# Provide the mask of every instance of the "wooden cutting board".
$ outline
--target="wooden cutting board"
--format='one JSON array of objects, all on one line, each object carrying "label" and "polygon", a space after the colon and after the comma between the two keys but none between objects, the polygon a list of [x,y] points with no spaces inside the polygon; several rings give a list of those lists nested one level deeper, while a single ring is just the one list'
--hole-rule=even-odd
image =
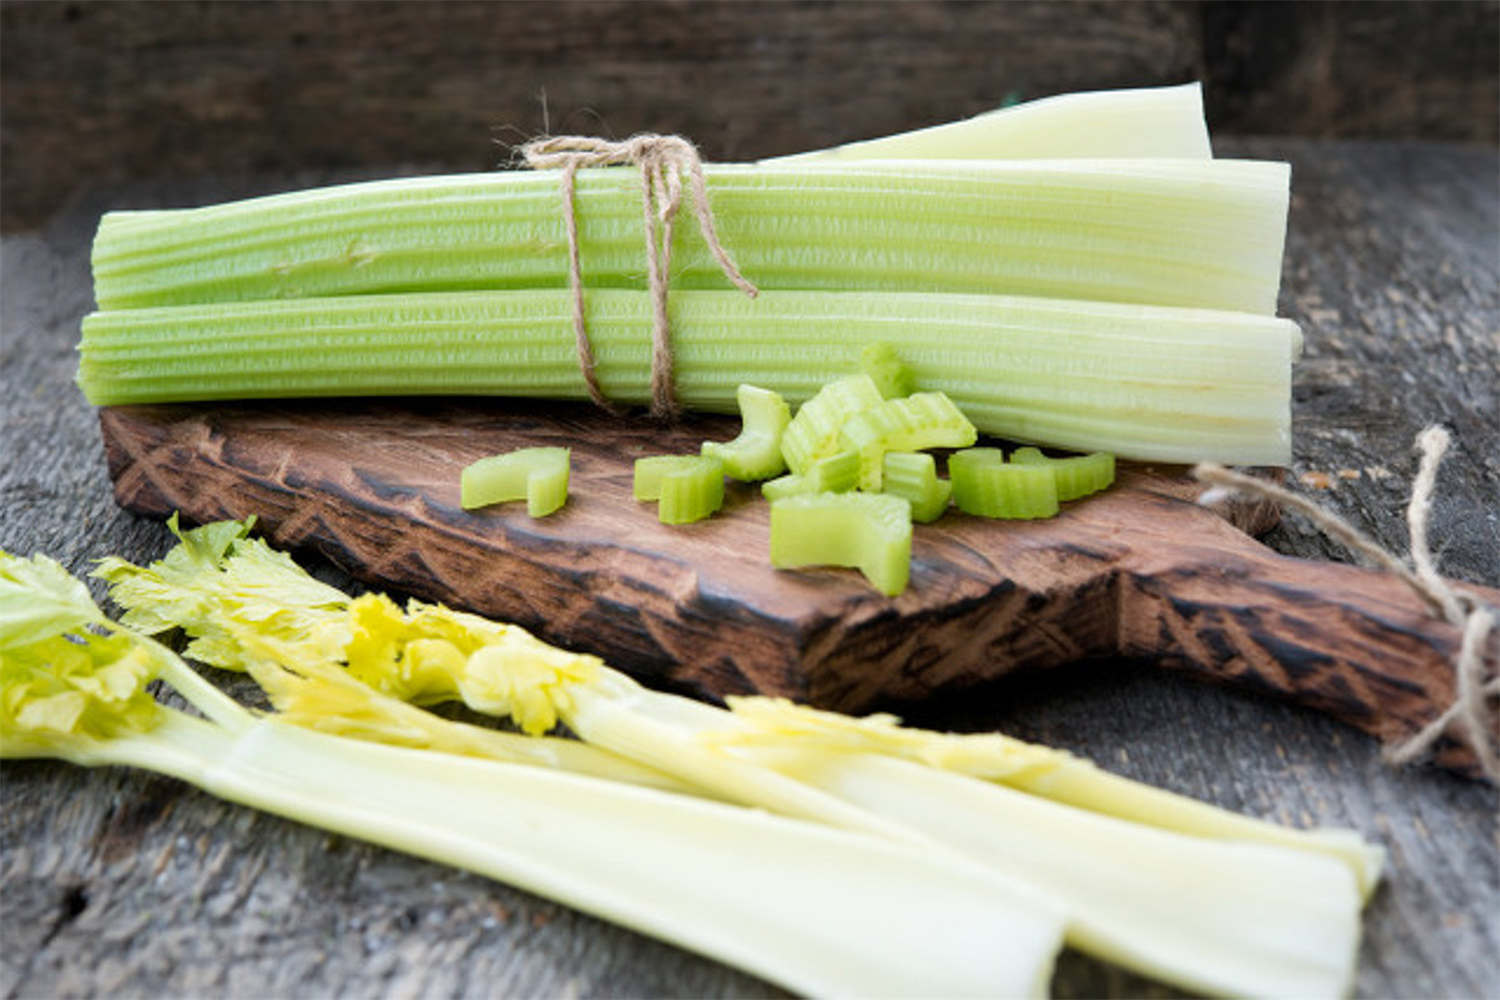
[{"label": "wooden cutting board", "polygon": [[[262,530],[280,547],[314,549],[360,580],[521,624],[556,644],[592,652],[652,683],[713,696],[748,692],[782,695],[847,712],[947,692],[1012,671],[1104,657],[1144,658],[1325,711],[1386,741],[1410,734],[1452,701],[1457,631],[1431,616],[1402,583],[1377,571],[1279,556],[1250,537],[1276,521],[1265,504],[1237,503],[1213,511],[1192,502],[1202,489],[1180,467],[1121,464],[1118,486],[1041,522],[1001,522],[952,512],[914,532],[910,587],[896,599],[883,598],[850,569],[773,570],[768,562],[768,508],[755,486],[731,484],[721,513],[687,527],[661,525],[654,507],[632,498],[632,462],[648,454],[696,452],[700,441],[733,437],[737,420],[699,415],[670,427],[642,418],[616,418],[584,405],[487,400],[388,400],[107,408],[99,415],[117,502],[154,517],[177,511],[192,522],[257,515]],[[535,444],[572,447],[571,498],[559,513],[534,521],[519,502],[470,512],[459,507],[459,471],[478,457]],[[1446,766],[1470,772],[1474,762],[1460,743],[1444,741],[1436,758]]]}]

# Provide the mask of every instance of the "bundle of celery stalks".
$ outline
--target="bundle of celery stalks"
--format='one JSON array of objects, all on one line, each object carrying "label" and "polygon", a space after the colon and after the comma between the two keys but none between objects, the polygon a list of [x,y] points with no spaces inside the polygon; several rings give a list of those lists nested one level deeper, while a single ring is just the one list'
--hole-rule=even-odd
[{"label": "bundle of celery stalks", "polygon": [[[1197,993],[1254,996],[1342,996],[1352,987],[1361,906],[1379,880],[1383,854],[1351,831],[1296,831],[1232,814],[1111,775],[1071,756],[997,735],[956,736],[905,729],[889,717],[852,719],[762,698],[733,699],[726,710],[647,690],[594,658],[549,647],[516,628],[432,605],[348,596],[318,582],[232,521],[187,532],[170,555],[146,568],[106,559],[98,572],[126,614],[110,622],[79,583],[43,557],[0,561],[0,722],[4,754],[143,767],[178,776],[222,797],[496,877],[815,995],[1043,996],[1062,943]],[[728,285],[697,232],[677,226],[670,308],[676,396],[686,407],[734,413],[741,384],[764,386],[796,404],[856,368],[863,349],[889,344],[924,389],[946,393],[981,432],[1016,440],[1151,460],[1283,464],[1289,459],[1290,367],[1301,346],[1296,325],[1274,317],[1288,204],[1286,164],[1212,160],[1197,86],[1056,97],[924,131],[757,164],[706,166],[719,237],[761,292],[753,301]],[[555,171],[386,180],[188,210],[110,213],[102,220],[93,255],[98,311],[84,320],[79,382],[94,404],[369,394],[477,394],[588,398],[574,346],[568,260]],[[628,167],[579,171],[576,198],[588,330],[604,395],[627,404],[650,400],[651,304],[643,271],[640,175]],[[235,703],[150,636],[177,627],[191,636],[187,657],[253,676],[276,710],[262,715]],[[420,708],[448,700],[511,720],[520,733],[460,725]],[[153,678],[173,686],[203,717],[161,706],[143,688]]]},{"label": "bundle of celery stalks", "polygon": [[[685,407],[734,413],[738,384],[764,386],[798,405],[831,379],[851,372],[863,346],[889,343],[925,390],[945,392],[982,432],[1031,443],[1161,461],[1284,464],[1289,460],[1290,366],[1301,347],[1297,326],[1275,316],[1288,202],[1287,164],[1212,159],[1197,86],[1056,97],[920,132],[756,164],[706,165],[708,190],[720,240],[761,294],[752,300],[730,286],[693,225],[676,226],[670,307],[676,397]],[[79,382],[96,405],[260,397],[457,394],[588,398],[574,347],[569,269],[557,170],[400,179],[311,190],[189,210],[113,212],[103,217],[92,254],[98,312],[84,319]],[[639,172],[619,166],[578,172],[575,199],[587,323],[603,394],[621,403],[649,400],[652,302],[646,288]]]}]

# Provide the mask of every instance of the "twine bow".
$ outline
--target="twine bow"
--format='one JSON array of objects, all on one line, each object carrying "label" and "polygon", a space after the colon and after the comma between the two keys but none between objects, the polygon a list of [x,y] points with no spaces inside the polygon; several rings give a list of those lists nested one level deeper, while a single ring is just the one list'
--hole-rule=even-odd
[{"label": "twine bow", "polygon": [[756,287],[743,277],[718,238],[708,200],[701,157],[693,144],[678,135],[641,134],[619,142],[584,136],[562,136],[539,139],[520,147],[525,164],[533,169],[561,169],[560,182],[569,252],[569,272],[575,339],[580,367],[590,396],[600,407],[615,410],[598,385],[594,358],[586,327],[574,191],[576,173],[580,168],[629,164],[638,165],[641,175],[648,285],[653,305],[651,380],[653,416],[672,417],[679,412],[673,388],[673,361],[667,305],[674,221],[682,202],[684,174],[705,243],[729,281],[753,298],[759,293]]},{"label": "twine bow", "polygon": [[1412,562],[1410,566],[1346,521],[1307,498],[1270,483],[1211,464],[1200,464],[1192,470],[1195,477],[1214,486],[1198,500],[1208,504],[1229,493],[1245,493],[1275,501],[1304,515],[1324,533],[1380,567],[1397,575],[1426,603],[1433,614],[1449,622],[1462,633],[1461,645],[1455,660],[1456,700],[1450,707],[1408,739],[1385,750],[1385,757],[1390,763],[1405,764],[1425,753],[1451,728],[1457,728],[1473,750],[1483,774],[1500,785],[1500,730],[1486,701],[1500,694],[1500,675],[1486,677],[1486,651],[1490,638],[1500,630],[1500,612],[1461,588],[1454,587],[1438,574],[1428,541],[1428,525],[1438,468],[1451,440],[1443,427],[1429,426],[1415,439],[1422,455],[1407,511]]}]

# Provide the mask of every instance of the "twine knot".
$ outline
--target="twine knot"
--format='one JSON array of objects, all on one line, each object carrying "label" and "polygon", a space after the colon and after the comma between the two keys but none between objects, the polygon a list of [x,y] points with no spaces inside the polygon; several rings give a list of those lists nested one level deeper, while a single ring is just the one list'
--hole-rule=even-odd
[{"label": "twine knot", "polygon": [[587,136],[562,136],[542,138],[523,145],[519,150],[526,165],[534,169],[559,169],[569,256],[569,273],[575,337],[579,363],[591,400],[613,413],[614,409],[598,385],[595,363],[586,328],[575,200],[575,175],[580,168],[635,164],[640,168],[648,285],[653,305],[652,359],[651,365],[652,415],[671,418],[679,413],[672,382],[673,361],[667,305],[674,221],[682,202],[685,176],[692,206],[706,245],[728,279],[753,299],[759,290],[744,278],[718,238],[708,198],[701,157],[693,143],[677,135],[639,134],[618,142]]},{"label": "twine knot", "polygon": [[1500,694],[1500,675],[1488,669],[1486,653],[1491,637],[1500,633],[1500,613],[1470,592],[1454,586],[1438,574],[1428,541],[1428,528],[1438,467],[1451,442],[1448,432],[1435,424],[1422,431],[1415,441],[1422,454],[1406,513],[1411,547],[1411,566],[1343,519],[1309,499],[1262,480],[1208,462],[1194,467],[1193,476],[1214,486],[1199,499],[1199,503],[1214,503],[1214,494],[1244,493],[1275,501],[1301,513],[1328,536],[1402,579],[1427,605],[1432,614],[1447,621],[1461,632],[1461,644],[1455,660],[1456,696],[1454,703],[1410,738],[1386,749],[1385,758],[1393,764],[1406,764],[1430,750],[1439,738],[1455,728],[1473,750],[1481,770],[1493,783],[1500,784],[1500,731],[1487,700]]}]

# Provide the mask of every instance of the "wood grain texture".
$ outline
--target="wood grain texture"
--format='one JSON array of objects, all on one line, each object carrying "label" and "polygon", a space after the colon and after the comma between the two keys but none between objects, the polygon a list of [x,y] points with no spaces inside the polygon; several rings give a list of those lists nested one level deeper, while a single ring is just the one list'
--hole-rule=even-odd
[{"label": "wood grain texture", "polygon": [[[667,428],[646,418],[617,418],[590,406],[503,400],[107,407],[100,423],[118,503],[158,519],[177,511],[192,522],[258,516],[266,535],[282,547],[315,549],[357,579],[521,624],[552,642],[594,653],[645,680],[713,697],[747,692],[783,696],[846,712],[862,712],[881,700],[917,700],[1017,671],[1118,655],[1156,660],[1319,708],[1388,742],[1414,733],[1453,702],[1458,632],[1386,573],[1284,558],[1256,544],[1242,529],[1268,528],[1273,519],[1263,505],[1237,505],[1227,511],[1233,524],[1191,501],[1202,490],[1179,468],[1123,465],[1117,486],[1043,521],[1001,522],[952,512],[914,530],[911,584],[899,598],[884,599],[853,570],[776,571],[769,566],[768,507],[752,484],[732,485],[721,513],[691,526],[661,525],[652,506],[632,500],[633,462],[652,453],[696,453],[701,441],[732,438],[735,422],[698,416]],[[460,470],[480,457],[538,445],[572,448],[570,503],[554,516],[532,520],[519,503],[466,512],[458,504]],[[1462,743],[1447,741],[1438,759],[1462,770],[1475,764]],[[1481,590],[1498,607],[1500,591]]]},{"label": "wood grain texture", "polygon": [[[6,763],[0,770],[0,996],[649,996],[744,997],[777,995],[769,985],[500,885],[221,803],[172,781],[120,770],[91,771],[45,762]],[[1483,584],[1500,583],[1500,412],[1490,374],[1500,365],[1500,275],[1492,265],[1500,238],[1500,160],[1492,150],[1436,145],[1217,140],[1219,153],[1290,158],[1296,179],[1281,311],[1304,324],[1309,355],[1296,372],[1293,484],[1310,472],[1328,473],[1336,487],[1315,493],[1389,546],[1405,549],[1402,516],[1413,434],[1431,420],[1447,421],[1460,440],[1443,472],[1433,531],[1446,572]],[[1322,714],[1220,685],[1192,684],[1151,664],[1110,658],[1004,678],[953,695],[885,705],[928,727],[1006,731],[1093,758],[1113,771],[1240,811],[1298,825],[1350,825],[1388,846],[1392,870],[1367,911],[1355,996],[1492,996],[1500,944],[1500,859],[1494,790],[1432,768],[1388,769],[1375,742]],[[107,551],[139,562],[161,556],[172,542],[159,521],[124,513],[113,501],[95,414],[72,386],[78,320],[90,307],[87,244],[102,209],[192,204],[410,170],[371,167],[349,172],[164,182],[86,193],[43,231],[0,241],[0,548],[48,552],[78,573]],[[1171,991],[1070,950],[1051,984],[1056,997],[1174,996]],[[1282,554],[1321,559],[1343,557],[1291,518],[1264,538]],[[350,579],[307,551],[301,555],[320,577],[345,587]]]},{"label": "wood grain texture", "polygon": [[78,184],[418,162],[448,171],[488,169],[507,156],[505,147],[551,128],[623,137],[640,130],[687,133],[714,159],[750,159],[928,125],[1024,99],[1073,90],[1203,81],[1214,133],[1495,141],[1500,113],[1500,3],[1454,2],[1244,4],[1119,0],[1099,2],[753,2],[324,2],[238,3],[76,2],[0,6],[0,92],[5,128],[0,134],[0,223],[8,229],[45,222]]}]

